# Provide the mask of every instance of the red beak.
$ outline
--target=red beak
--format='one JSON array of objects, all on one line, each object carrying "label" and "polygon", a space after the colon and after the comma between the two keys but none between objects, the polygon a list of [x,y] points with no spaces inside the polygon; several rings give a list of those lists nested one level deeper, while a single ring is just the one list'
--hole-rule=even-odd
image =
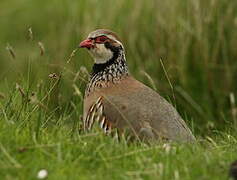
[{"label": "red beak", "polygon": [[87,49],[94,47],[94,45],[91,39],[87,39],[83,41],[82,41],[79,46],[81,48],[89,48]]}]

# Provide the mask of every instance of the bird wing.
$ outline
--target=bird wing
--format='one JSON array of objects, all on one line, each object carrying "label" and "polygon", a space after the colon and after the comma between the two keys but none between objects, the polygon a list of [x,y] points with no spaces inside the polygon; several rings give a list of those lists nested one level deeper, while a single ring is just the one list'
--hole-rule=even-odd
[{"label": "bird wing", "polygon": [[100,126],[100,127],[105,133],[109,133],[110,132],[112,127],[112,123],[108,121],[103,111],[104,111],[103,98],[101,95],[91,106],[88,112],[83,124],[84,126],[84,130],[91,130],[95,122],[98,122]]}]

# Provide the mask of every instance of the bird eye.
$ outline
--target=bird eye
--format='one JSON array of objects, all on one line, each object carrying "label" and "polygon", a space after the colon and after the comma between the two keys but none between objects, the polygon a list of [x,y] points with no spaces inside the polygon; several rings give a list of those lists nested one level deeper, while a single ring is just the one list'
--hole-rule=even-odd
[{"label": "bird eye", "polygon": [[105,36],[100,36],[96,38],[96,43],[104,43],[108,38]]}]

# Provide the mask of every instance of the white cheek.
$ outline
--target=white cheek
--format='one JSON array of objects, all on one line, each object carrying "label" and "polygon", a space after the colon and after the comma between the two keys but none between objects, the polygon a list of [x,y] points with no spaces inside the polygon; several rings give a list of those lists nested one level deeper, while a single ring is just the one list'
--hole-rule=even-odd
[{"label": "white cheek", "polygon": [[109,49],[108,49],[103,45],[105,44],[96,44],[96,47],[90,50],[90,52],[95,61],[95,63],[102,64],[100,63],[104,63],[113,57],[113,52]]}]

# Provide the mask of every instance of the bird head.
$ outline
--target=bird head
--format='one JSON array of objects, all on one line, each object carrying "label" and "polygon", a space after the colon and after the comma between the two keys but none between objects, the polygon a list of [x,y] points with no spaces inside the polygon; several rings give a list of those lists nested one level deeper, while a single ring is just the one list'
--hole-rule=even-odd
[{"label": "bird head", "polygon": [[86,39],[80,43],[79,47],[82,48],[86,48],[88,49],[96,64],[104,64],[119,53],[119,51],[124,50],[123,46],[121,42],[115,33],[109,30],[103,29],[99,29],[90,33]]}]

